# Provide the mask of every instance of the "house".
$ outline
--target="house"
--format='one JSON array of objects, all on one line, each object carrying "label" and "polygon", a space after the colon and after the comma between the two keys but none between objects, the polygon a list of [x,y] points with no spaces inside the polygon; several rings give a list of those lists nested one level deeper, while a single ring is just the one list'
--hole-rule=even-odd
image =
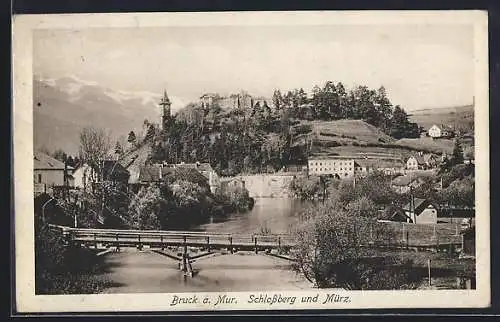
[{"label": "house", "polygon": [[415,170],[424,169],[426,165],[425,161],[422,155],[420,154],[416,154],[418,155],[411,156],[407,159],[406,166],[407,169],[410,170]]},{"label": "house", "polygon": [[374,164],[373,160],[355,160],[354,165],[355,163],[355,174],[359,176],[364,176],[371,172],[375,170]]},{"label": "house", "polygon": [[432,204],[429,200],[420,198],[413,198],[410,202],[403,207],[405,214],[408,219],[407,223],[424,224],[437,224],[438,212],[437,208]]},{"label": "house", "polygon": [[393,206],[389,206],[384,211],[383,210],[379,216],[379,220],[383,221],[404,222],[409,222],[410,219],[405,212],[401,207]]},{"label": "house", "polygon": [[438,208],[439,214],[439,218],[463,219],[471,219],[475,218],[475,207],[468,207],[456,206],[441,204],[437,204],[436,207]]},{"label": "house", "polygon": [[410,192],[411,189],[419,187],[422,183],[422,180],[417,176],[407,175],[403,175],[397,177],[392,180],[391,185],[392,189],[396,192],[402,194]]},{"label": "house", "polygon": [[129,171],[122,166],[118,161],[114,160],[105,160],[102,164],[102,174],[99,175],[98,171],[86,163],[77,168],[74,172],[74,186],[77,188],[83,189],[87,188],[90,184],[99,182],[103,181],[127,184],[129,180],[130,175]]},{"label": "house", "polygon": [[442,136],[442,132],[441,127],[440,127],[437,125],[433,125],[428,131],[428,135],[433,138],[440,138]]},{"label": "house", "polygon": [[212,106],[214,102],[218,101],[220,98],[220,96],[218,94],[214,93],[204,93],[200,98],[201,103],[207,106]]},{"label": "house", "polygon": [[428,135],[434,139],[439,138],[450,138],[454,136],[454,131],[450,127],[442,125],[441,126],[435,125],[433,125],[428,131]]},{"label": "house", "polygon": [[203,175],[197,169],[186,167],[181,167],[165,166],[161,164],[157,164],[155,165],[143,166],[139,168],[139,175],[136,179],[129,181],[129,185],[135,190],[137,190],[142,186],[146,186],[151,184],[160,183],[172,184],[174,182],[178,180],[182,180],[191,182],[197,184],[201,187],[210,190],[209,182],[208,178]]},{"label": "house", "polygon": [[400,161],[395,160],[373,159],[364,159],[360,160],[355,160],[356,167],[355,168],[356,175],[364,175],[375,171],[379,171],[387,175],[394,175],[399,173],[403,170],[404,166]]},{"label": "house", "polygon": [[51,193],[53,187],[73,186],[73,168],[58,160],[42,152],[36,151],[34,155],[33,173],[34,191],[36,195],[42,193]]},{"label": "house", "polygon": [[243,179],[239,178],[229,178],[227,179],[222,179],[221,182],[221,192],[224,193],[228,191],[233,188],[245,188],[245,182]]},{"label": "house", "polygon": [[210,192],[215,193],[221,186],[220,178],[219,176],[209,163],[203,163],[198,162],[194,163],[189,164],[183,163],[172,165],[176,168],[188,168],[195,169],[208,179],[208,183],[210,187]]},{"label": "house", "polygon": [[426,168],[434,168],[438,165],[438,161],[434,155],[429,153],[430,154],[427,154],[423,155],[423,158]]}]

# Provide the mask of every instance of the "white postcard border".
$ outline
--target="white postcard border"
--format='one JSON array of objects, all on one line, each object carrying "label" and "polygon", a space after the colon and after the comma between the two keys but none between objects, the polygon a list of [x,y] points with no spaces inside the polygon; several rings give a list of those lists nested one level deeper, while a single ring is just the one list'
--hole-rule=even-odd
[{"label": "white postcard border", "polygon": [[[300,309],[427,308],[452,308],[487,307],[490,303],[489,171],[489,126],[487,13],[479,11],[376,11],[346,12],[240,12],[218,13],[152,13],[53,15],[21,15],[13,17],[13,138],[15,211],[16,303],[18,312],[80,312],[238,310]],[[475,48],[475,108],[476,198],[476,241],[477,279],[476,290],[404,291],[350,291],[328,290],[288,291],[209,293],[176,293],[183,296],[194,294],[202,301],[206,297],[211,299],[211,304],[183,305],[170,306],[174,294],[62,295],[34,295],[34,239],[32,166],[33,148],[32,81],[32,34],[35,29],[62,29],[128,27],[228,25],[310,25],[333,24],[413,24],[473,24]],[[275,294],[298,297],[294,304],[247,304],[250,295],[265,294],[271,297]],[[351,297],[349,303],[341,302],[321,305],[328,293]],[[213,305],[219,295],[226,295],[237,298],[238,304]],[[320,296],[318,303],[300,303],[300,296]]]}]

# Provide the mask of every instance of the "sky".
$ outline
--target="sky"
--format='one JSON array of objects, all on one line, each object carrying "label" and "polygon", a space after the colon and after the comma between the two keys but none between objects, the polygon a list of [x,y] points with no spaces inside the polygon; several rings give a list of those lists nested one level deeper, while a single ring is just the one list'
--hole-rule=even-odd
[{"label": "sky", "polygon": [[46,78],[72,76],[91,81],[116,90],[162,92],[165,88],[170,95],[187,100],[195,100],[205,92],[216,92],[224,95],[245,90],[254,95],[271,96],[274,89],[288,90],[302,87],[309,93],[314,85],[322,85],[327,81],[341,82],[349,89],[356,85],[364,85],[374,88],[384,85],[392,102],[409,110],[472,104],[474,70],[473,25],[335,25],[313,26],[230,26],[123,28],[102,28],[74,30],[36,30],[34,36],[33,70],[36,75]]}]

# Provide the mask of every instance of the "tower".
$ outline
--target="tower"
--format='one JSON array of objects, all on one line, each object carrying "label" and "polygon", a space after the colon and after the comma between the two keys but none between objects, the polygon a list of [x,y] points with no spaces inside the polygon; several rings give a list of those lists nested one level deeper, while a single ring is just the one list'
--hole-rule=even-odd
[{"label": "tower", "polygon": [[166,90],[165,89],[163,97],[161,99],[159,104],[162,109],[162,117],[160,125],[162,130],[166,129],[168,126],[169,122],[171,119],[171,102],[168,97]]}]

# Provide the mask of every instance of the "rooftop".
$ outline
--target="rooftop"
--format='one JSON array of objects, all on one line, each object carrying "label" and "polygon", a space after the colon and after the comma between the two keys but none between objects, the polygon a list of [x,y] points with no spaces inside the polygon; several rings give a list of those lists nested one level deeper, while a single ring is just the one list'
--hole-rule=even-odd
[{"label": "rooftop", "polygon": [[[62,162],[44,153],[35,150],[34,155],[34,169],[39,170],[64,170],[66,165]],[[72,167],[68,166],[67,165],[67,169],[73,169]]]}]

